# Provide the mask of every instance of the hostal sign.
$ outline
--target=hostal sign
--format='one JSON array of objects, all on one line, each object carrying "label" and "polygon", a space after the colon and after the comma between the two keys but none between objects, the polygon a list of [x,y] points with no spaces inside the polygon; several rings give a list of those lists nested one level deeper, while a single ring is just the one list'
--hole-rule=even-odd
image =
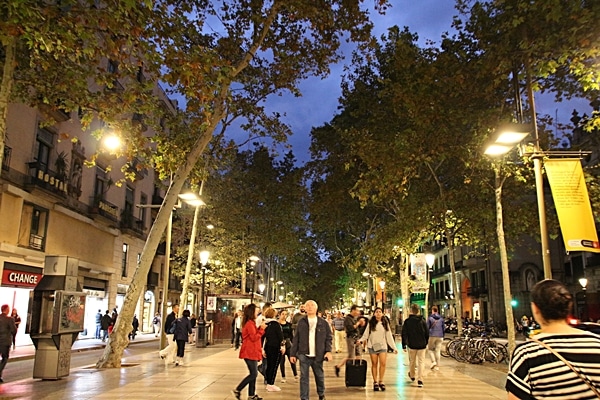
[{"label": "hostal sign", "polygon": [[42,273],[36,273],[20,271],[13,270],[4,268],[2,278],[2,285],[5,286],[24,287],[28,287],[32,288],[36,286],[42,277]]}]

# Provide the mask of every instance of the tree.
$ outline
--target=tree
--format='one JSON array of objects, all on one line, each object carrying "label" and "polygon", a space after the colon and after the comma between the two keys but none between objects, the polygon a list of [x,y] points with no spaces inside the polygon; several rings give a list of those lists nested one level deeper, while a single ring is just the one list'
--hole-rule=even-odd
[{"label": "tree", "polygon": [[[115,83],[126,77],[136,77],[141,65],[138,55],[145,54],[144,68],[150,75],[157,70],[151,43],[146,40],[148,32],[144,26],[152,11],[149,1],[139,2],[103,2],[101,7],[93,0],[69,0],[57,2],[5,1],[0,8],[0,34],[3,71],[0,92],[0,163],[3,156],[6,136],[6,119],[9,102],[21,102],[40,109],[47,119],[41,122],[50,125],[55,122],[56,111],[80,112],[82,124],[85,130],[94,117],[106,121],[121,120],[124,113],[140,112],[154,103],[151,96],[153,82],[140,82],[132,78],[126,87],[115,87]],[[106,67],[108,59],[115,67],[112,71]]]},{"label": "tree", "polygon": [[171,122],[170,133],[153,138],[156,146],[156,167],[170,182],[163,204],[151,229],[138,266],[125,298],[123,308],[103,355],[97,363],[97,367],[119,367],[126,342],[126,325],[130,320],[171,209],[177,201],[177,196],[207,145],[217,132],[217,141],[223,136],[216,130],[229,114],[244,117],[251,133],[260,135],[269,134],[280,140],[287,131],[274,114],[268,116],[261,103],[267,95],[287,90],[297,92],[296,82],[310,75],[321,76],[328,73],[328,65],[339,59],[342,35],[346,33],[355,41],[366,43],[369,39],[370,24],[364,11],[360,9],[360,2],[350,3],[339,0],[324,2],[286,0],[269,2],[177,2],[176,7],[168,1],[155,6],[160,17],[149,22],[156,33],[152,40],[162,56],[163,73],[159,78],[170,87],[172,92],[183,95],[187,102],[179,118],[180,124]]}]

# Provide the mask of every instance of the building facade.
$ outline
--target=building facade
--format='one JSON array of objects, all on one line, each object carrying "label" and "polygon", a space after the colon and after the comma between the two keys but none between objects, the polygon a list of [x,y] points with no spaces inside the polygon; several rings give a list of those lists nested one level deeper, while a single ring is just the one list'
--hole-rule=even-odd
[{"label": "building facade", "polygon": [[[162,202],[161,192],[157,189],[154,170],[136,171],[134,181],[128,180],[120,186],[113,184],[123,178],[121,170],[124,161],[106,154],[99,156],[94,166],[88,166],[89,157],[99,149],[100,142],[82,129],[77,111],[70,113],[31,108],[21,104],[10,104],[7,119],[7,133],[0,182],[0,267],[2,274],[0,297],[17,309],[24,322],[18,332],[17,345],[31,344],[29,336],[25,334],[25,318],[27,314],[29,294],[42,275],[45,255],[65,255],[79,260],[79,281],[87,295],[84,337],[93,337],[95,333],[95,317],[98,312],[120,308],[136,267],[156,211],[143,205],[158,204]],[[137,313],[142,331],[152,331],[152,318],[161,308],[164,255],[159,252],[148,275],[146,287],[139,299]],[[157,86],[156,92],[167,106],[174,110],[174,106]],[[173,290],[168,297],[173,304],[177,302],[180,294]],[[58,123],[47,127],[48,112]],[[102,126],[100,121],[94,121],[92,129]]]}]

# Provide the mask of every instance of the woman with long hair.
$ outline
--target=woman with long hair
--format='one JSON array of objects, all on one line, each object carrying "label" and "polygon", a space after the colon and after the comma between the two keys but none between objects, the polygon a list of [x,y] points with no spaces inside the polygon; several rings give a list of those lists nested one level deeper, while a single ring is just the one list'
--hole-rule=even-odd
[{"label": "woman with long hair", "polygon": [[360,340],[361,343],[365,343],[371,359],[371,366],[373,381],[373,385],[374,391],[387,390],[383,381],[386,368],[388,346],[392,348],[396,355],[398,352],[390,327],[389,321],[380,307],[376,307],[373,315],[369,321],[363,335]]},{"label": "woman with long hair", "polygon": [[240,349],[239,358],[244,359],[248,369],[249,373],[238,385],[232,392],[236,400],[241,400],[241,391],[248,385],[248,400],[263,400],[255,392],[256,384],[258,360],[262,360],[262,352],[261,339],[266,326],[264,322],[257,328],[255,321],[259,310],[255,304],[249,304],[244,309],[242,323],[242,344]]},{"label": "woman with long hair", "polygon": [[568,325],[567,318],[572,309],[573,297],[564,284],[556,280],[546,279],[535,284],[531,291],[531,308],[534,318],[541,327],[541,332],[515,348],[511,360],[506,385],[509,400],[518,399],[600,399],[600,335],[576,329]]}]

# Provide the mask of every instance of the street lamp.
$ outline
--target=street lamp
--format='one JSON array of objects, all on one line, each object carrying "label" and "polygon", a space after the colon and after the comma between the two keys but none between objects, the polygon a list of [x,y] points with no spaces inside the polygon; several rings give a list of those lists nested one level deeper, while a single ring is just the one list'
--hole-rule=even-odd
[{"label": "street lamp", "polygon": [[379,284],[382,294],[381,296],[382,300],[382,311],[385,311],[385,281],[380,279]]},{"label": "street lamp", "polygon": [[248,263],[252,266],[253,272],[253,279],[251,293],[251,304],[253,303],[254,299],[255,290],[256,284],[256,267],[255,269],[256,263],[261,260],[260,259],[259,257],[253,255],[248,258],[247,265]]},{"label": "street lamp", "polygon": [[588,317],[587,316],[587,306],[586,291],[588,282],[587,278],[584,277],[579,279],[579,282],[581,286],[583,291],[584,303],[584,308],[582,313],[581,314],[580,318],[583,322],[584,320],[584,316]]},{"label": "street lamp", "polygon": [[426,273],[427,287],[425,294],[425,307],[428,311],[429,291],[431,285],[430,282],[430,277],[431,273],[433,270],[433,266],[435,262],[435,255],[431,253],[426,253],[425,256],[426,263],[428,267],[428,269]]},{"label": "street lamp", "polygon": [[206,323],[204,315],[205,311],[205,281],[206,267],[210,255],[210,251],[204,250],[199,252],[199,257],[202,270],[200,310],[197,323],[197,336],[196,347],[206,347]]},{"label": "street lamp", "polygon": [[548,235],[546,220],[546,211],[545,207],[542,168],[542,159],[544,155],[539,148],[539,141],[537,129],[530,124],[509,123],[497,130],[497,136],[490,145],[489,144],[484,153],[491,156],[500,156],[509,152],[513,147],[519,143],[533,131],[535,134],[535,145],[531,158],[534,162],[534,168],[540,230],[541,240],[542,260],[544,272],[545,279],[552,279],[551,262]]},{"label": "street lamp", "polygon": [[262,283],[258,285],[258,288],[261,295],[262,295],[265,289],[265,285],[266,284]]}]

